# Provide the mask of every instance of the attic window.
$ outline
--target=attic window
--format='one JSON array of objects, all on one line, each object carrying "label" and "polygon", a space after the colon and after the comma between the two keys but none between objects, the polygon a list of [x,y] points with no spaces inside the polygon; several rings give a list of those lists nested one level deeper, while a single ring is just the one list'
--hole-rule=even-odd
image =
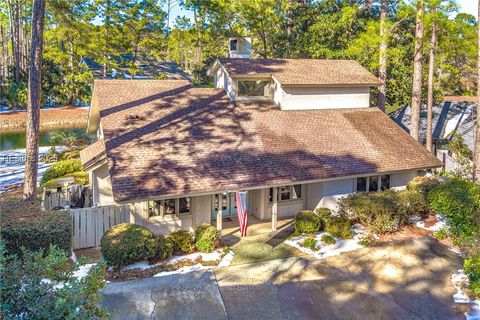
[{"label": "attic window", "polygon": [[230,40],[230,50],[232,51],[236,51],[238,47],[238,41],[237,39],[234,39]]},{"label": "attic window", "polygon": [[272,81],[262,80],[239,80],[238,83],[238,95],[239,97],[244,96],[270,96],[269,92],[270,82]]}]

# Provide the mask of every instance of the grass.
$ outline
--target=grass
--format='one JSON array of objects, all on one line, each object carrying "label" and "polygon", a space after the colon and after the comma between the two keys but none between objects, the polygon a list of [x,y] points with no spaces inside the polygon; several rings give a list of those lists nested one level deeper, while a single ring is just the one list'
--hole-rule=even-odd
[{"label": "grass", "polygon": [[221,239],[234,251],[234,258],[232,262],[233,265],[271,260],[304,255],[306,255],[297,249],[283,243],[289,235],[290,231],[286,232],[281,232],[273,236],[268,234],[262,234],[250,236],[240,239],[238,237],[230,235],[226,236]]}]

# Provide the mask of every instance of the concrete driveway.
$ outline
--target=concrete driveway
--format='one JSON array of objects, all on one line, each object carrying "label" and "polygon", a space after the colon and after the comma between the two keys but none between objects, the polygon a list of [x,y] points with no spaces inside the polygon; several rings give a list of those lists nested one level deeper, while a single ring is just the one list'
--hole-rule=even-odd
[{"label": "concrete driveway", "polygon": [[372,248],[366,248],[323,260],[315,260],[309,257],[296,257],[228,267],[202,272],[110,284],[104,294],[104,304],[111,310],[115,311],[113,319],[324,319],[464,319],[463,314],[454,309],[452,297],[456,290],[450,285],[450,277],[461,265],[461,259],[431,237],[386,242]]}]

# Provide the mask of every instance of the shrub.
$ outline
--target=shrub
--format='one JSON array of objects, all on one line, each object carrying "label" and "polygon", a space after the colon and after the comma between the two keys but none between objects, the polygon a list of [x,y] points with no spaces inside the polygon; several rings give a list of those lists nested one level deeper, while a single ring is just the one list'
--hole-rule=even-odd
[{"label": "shrub", "polygon": [[310,248],[310,249],[315,251],[318,250],[316,247],[317,242],[316,239],[312,238],[306,238],[301,245],[303,247]]},{"label": "shrub", "polygon": [[468,289],[471,291],[478,297],[480,296],[480,254],[479,256],[470,257],[470,258],[465,260],[464,263],[464,271],[467,276],[469,280],[469,284]]},{"label": "shrub", "polygon": [[334,237],[330,235],[327,234],[323,234],[321,238],[322,242],[323,242],[328,245],[331,245],[336,243],[336,241]]},{"label": "shrub", "polygon": [[5,255],[3,246],[0,240],[0,262],[2,266],[0,272],[2,283],[0,287],[0,299],[2,303],[0,314],[0,319],[50,319],[54,320],[67,319],[101,319],[108,318],[108,312],[100,307],[102,296],[98,291],[106,286],[104,280],[106,273],[104,264],[100,263],[93,267],[87,275],[81,279],[74,277],[73,273],[80,265],[71,266],[68,256],[64,251],[54,246],[44,253],[42,250],[35,253],[25,250],[21,257]]},{"label": "shrub", "polygon": [[184,230],[177,230],[170,234],[170,238],[172,242],[173,246],[173,251],[176,252],[186,253],[187,254],[193,252],[195,248],[194,243],[194,238],[192,233],[188,231]]},{"label": "shrub", "polygon": [[334,237],[344,239],[352,238],[353,234],[353,232],[351,229],[351,222],[348,218],[340,216],[338,217],[333,217],[325,221],[325,231],[332,235]]},{"label": "shrub", "polygon": [[76,172],[65,175],[48,181],[43,184],[42,187],[46,189],[55,189],[59,187],[63,187],[63,184],[59,183],[62,179],[69,177],[73,177],[74,179],[74,183],[76,184],[83,185],[87,185],[89,182],[89,177],[88,172],[80,171],[81,172]]},{"label": "shrub", "polygon": [[83,171],[83,167],[79,159],[73,159],[71,160],[66,160],[60,161],[53,163],[51,167],[47,169],[42,177],[41,182],[42,185],[51,180],[60,177],[64,176],[68,174],[76,172]]},{"label": "shrub", "polygon": [[369,233],[365,235],[360,237],[359,240],[359,244],[363,246],[373,246],[375,243],[376,245],[377,239],[370,233]]},{"label": "shrub", "polygon": [[316,210],[315,208],[315,213],[323,220],[330,218],[332,215],[331,210],[327,208],[317,208]]},{"label": "shrub", "polygon": [[446,229],[444,228],[439,229],[436,233],[435,231],[434,236],[437,240],[443,240],[447,238],[448,238],[448,234]]},{"label": "shrub", "polygon": [[341,199],[339,203],[340,213],[348,216],[352,219],[365,224],[368,230],[373,233],[384,233],[393,231],[397,229],[402,225],[409,223],[409,217],[413,215],[424,214],[428,211],[427,204],[421,195],[417,192],[409,190],[408,191],[398,192],[392,190],[380,191],[382,192],[354,194]]},{"label": "shrub", "polygon": [[195,230],[195,245],[198,250],[202,252],[211,252],[213,251],[218,240],[218,233],[215,227],[209,224],[202,224],[197,226]]},{"label": "shrub", "polygon": [[426,195],[414,190],[406,190],[398,193],[398,198],[399,204],[398,215],[401,221],[399,222],[402,224],[408,224],[411,216],[419,216],[423,218],[427,217],[430,211],[426,199]]},{"label": "shrub", "polygon": [[304,210],[297,213],[294,219],[294,229],[296,234],[306,233],[307,234],[312,234],[318,232],[322,227],[322,221],[320,217],[315,213],[311,211]]},{"label": "shrub", "polygon": [[173,244],[170,237],[166,237],[162,235],[158,235],[160,236],[157,236],[157,247],[156,256],[155,254],[154,260],[163,260],[171,258],[173,254]]},{"label": "shrub", "polygon": [[124,223],[112,227],[105,233],[101,239],[101,248],[102,254],[108,264],[117,267],[126,265],[135,262],[145,260],[151,260],[158,256],[158,242],[156,236],[147,228],[134,224]]},{"label": "shrub", "polygon": [[27,201],[16,198],[4,199],[0,201],[1,215],[1,237],[5,242],[6,254],[22,254],[21,246],[30,251],[42,250],[46,252],[52,244],[69,253],[71,249],[72,224],[70,214],[62,211],[49,211],[41,210],[41,202],[37,200],[33,201]]},{"label": "shrub", "polygon": [[436,186],[440,184],[440,182],[437,178],[433,177],[425,176],[418,176],[413,179],[407,184],[407,190],[417,192],[426,197],[429,191],[436,187]]},{"label": "shrub", "polygon": [[470,238],[479,232],[480,228],[480,220],[479,216],[480,208],[480,185],[466,180],[455,179],[448,182],[438,185],[428,193],[427,197],[430,208],[437,213],[444,214],[446,218],[449,229],[449,234],[455,244],[459,244],[463,242],[468,242]]}]

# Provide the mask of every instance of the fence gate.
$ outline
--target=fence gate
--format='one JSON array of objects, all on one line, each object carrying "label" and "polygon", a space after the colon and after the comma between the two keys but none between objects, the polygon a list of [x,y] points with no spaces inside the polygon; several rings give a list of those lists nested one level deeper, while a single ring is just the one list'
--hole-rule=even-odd
[{"label": "fence gate", "polygon": [[88,208],[74,209],[70,209],[73,225],[73,230],[72,243],[73,249],[79,249],[99,246],[101,238],[108,229],[115,225],[129,222],[129,209],[128,205],[112,205],[110,206],[92,207]]}]

